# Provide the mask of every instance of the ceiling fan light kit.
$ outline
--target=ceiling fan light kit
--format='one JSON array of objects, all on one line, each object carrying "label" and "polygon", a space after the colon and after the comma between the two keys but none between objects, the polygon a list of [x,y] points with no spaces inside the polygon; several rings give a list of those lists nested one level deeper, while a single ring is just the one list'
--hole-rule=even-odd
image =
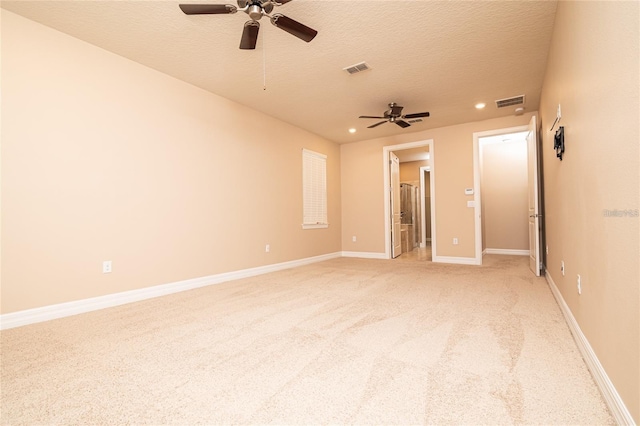
[{"label": "ceiling fan light kit", "polygon": [[313,40],[317,34],[317,31],[282,14],[278,13],[271,15],[270,14],[275,8],[283,5],[293,0],[237,0],[237,6],[226,4],[180,4],[179,6],[183,13],[187,15],[230,14],[234,14],[240,11],[245,12],[251,19],[245,23],[239,48],[245,50],[251,50],[255,49],[260,26],[258,21],[264,16],[268,17],[273,25],[306,42]]}]

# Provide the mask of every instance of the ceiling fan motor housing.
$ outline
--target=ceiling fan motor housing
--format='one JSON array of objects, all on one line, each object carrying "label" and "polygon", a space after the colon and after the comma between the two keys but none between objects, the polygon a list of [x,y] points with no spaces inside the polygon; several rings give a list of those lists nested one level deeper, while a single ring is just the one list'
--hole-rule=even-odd
[{"label": "ceiling fan motor housing", "polygon": [[246,12],[250,17],[253,20],[259,20],[262,16],[263,12],[261,6],[257,5],[250,5]]},{"label": "ceiling fan motor housing", "polygon": [[281,14],[276,14],[270,15],[275,6],[281,6],[292,0],[237,0],[238,7],[227,4],[180,4],[179,7],[186,15],[210,15],[233,14],[240,10],[250,16],[250,21],[245,22],[239,49],[246,50],[255,50],[260,25],[258,21],[264,16],[271,18],[271,23],[278,28],[285,31],[306,42],[310,42],[317,34],[317,31],[286,16]]}]

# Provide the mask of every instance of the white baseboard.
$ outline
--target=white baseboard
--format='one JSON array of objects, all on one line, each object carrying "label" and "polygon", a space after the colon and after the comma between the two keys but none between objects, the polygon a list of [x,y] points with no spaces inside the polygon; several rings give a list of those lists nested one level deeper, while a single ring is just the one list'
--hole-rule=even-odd
[{"label": "white baseboard", "polygon": [[633,418],[621,398],[596,355],[586,337],[582,332],[575,318],[549,273],[546,271],[545,276],[551,290],[564,316],[568,326],[584,359],[586,364],[592,375],[601,393],[617,424],[622,425],[635,425]]},{"label": "white baseboard", "polygon": [[486,248],[483,252],[483,254],[487,254],[510,255],[516,255],[529,256],[530,251],[528,250],[508,249],[504,249]]},{"label": "white baseboard", "polygon": [[460,264],[467,265],[479,265],[479,264],[476,258],[461,257],[441,256],[434,256],[431,262],[438,263]]},{"label": "white baseboard", "polygon": [[238,279],[250,277],[309,264],[341,257],[341,251],[328,254],[285,262],[191,279],[139,289],[69,302],[52,305],[0,315],[0,330],[8,329],[74,315],[144,300]]},{"label": "white baseboard", "polygon": [[361,252],[347,251],[343,251],[342,253],[342,257],[358,258],[377,259],[387,259],[385,253],[369,252]]}]

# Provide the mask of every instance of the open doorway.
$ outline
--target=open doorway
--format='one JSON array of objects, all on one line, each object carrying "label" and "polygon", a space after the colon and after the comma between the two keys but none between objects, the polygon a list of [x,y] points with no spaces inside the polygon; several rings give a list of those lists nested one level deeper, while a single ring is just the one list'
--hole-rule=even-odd
[{"label": "open doorway", "polygon": [[482,196],[481,210],[482,224],[482,254],[529,255],[528,214],[527,130],[518,132],[479,137],[480,185]]},{"label": "open doorway", "polygon": [[[435,219],[433,151],[433,140],[383,147],[384,172],[385,226],[385,258],[401,257],[418,260],[431,260],[434,253],[435,240],[433,233]],[[424,198],[427,193],[429,198]]]},{"label": "open doorway", "polygon": [[[476,264],[482,264],[482,255],[488,254],[527,255],[534,258],[530,263],[537,267],[539,258],[540,236],[537,226],[540,222],[539,205],[539,184],[536,174],[531,172],[532,168],[537,171],[536,138],[536,117],[533,116],[529,125],[474,133],[474,185],[476,189],[475,206]],[[538,268],[531,268],[534,273],[539,274]]]}]

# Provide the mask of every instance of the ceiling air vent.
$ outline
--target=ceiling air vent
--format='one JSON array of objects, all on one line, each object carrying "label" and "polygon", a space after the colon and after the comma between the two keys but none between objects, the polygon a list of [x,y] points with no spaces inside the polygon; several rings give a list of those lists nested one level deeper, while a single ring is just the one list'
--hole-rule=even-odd
[{"label": "ceiling air vent", "polygon": [[496,104],[497,108],[501,108],[516,105],[524,104],[525,96],[523,95],[513,97],[494,101],[496,102]]},{"label": "ceiling air vent", "polygon": [[372,69],[364,62],[362,62],[345,68],[342,69],[346,71],[350,74],[353,74]]},{"label": "ceiling air vent", "polygon": [[424,121],[420,118],[415,119],[407,120],[407,122],[411,124],[420,122]]}]

